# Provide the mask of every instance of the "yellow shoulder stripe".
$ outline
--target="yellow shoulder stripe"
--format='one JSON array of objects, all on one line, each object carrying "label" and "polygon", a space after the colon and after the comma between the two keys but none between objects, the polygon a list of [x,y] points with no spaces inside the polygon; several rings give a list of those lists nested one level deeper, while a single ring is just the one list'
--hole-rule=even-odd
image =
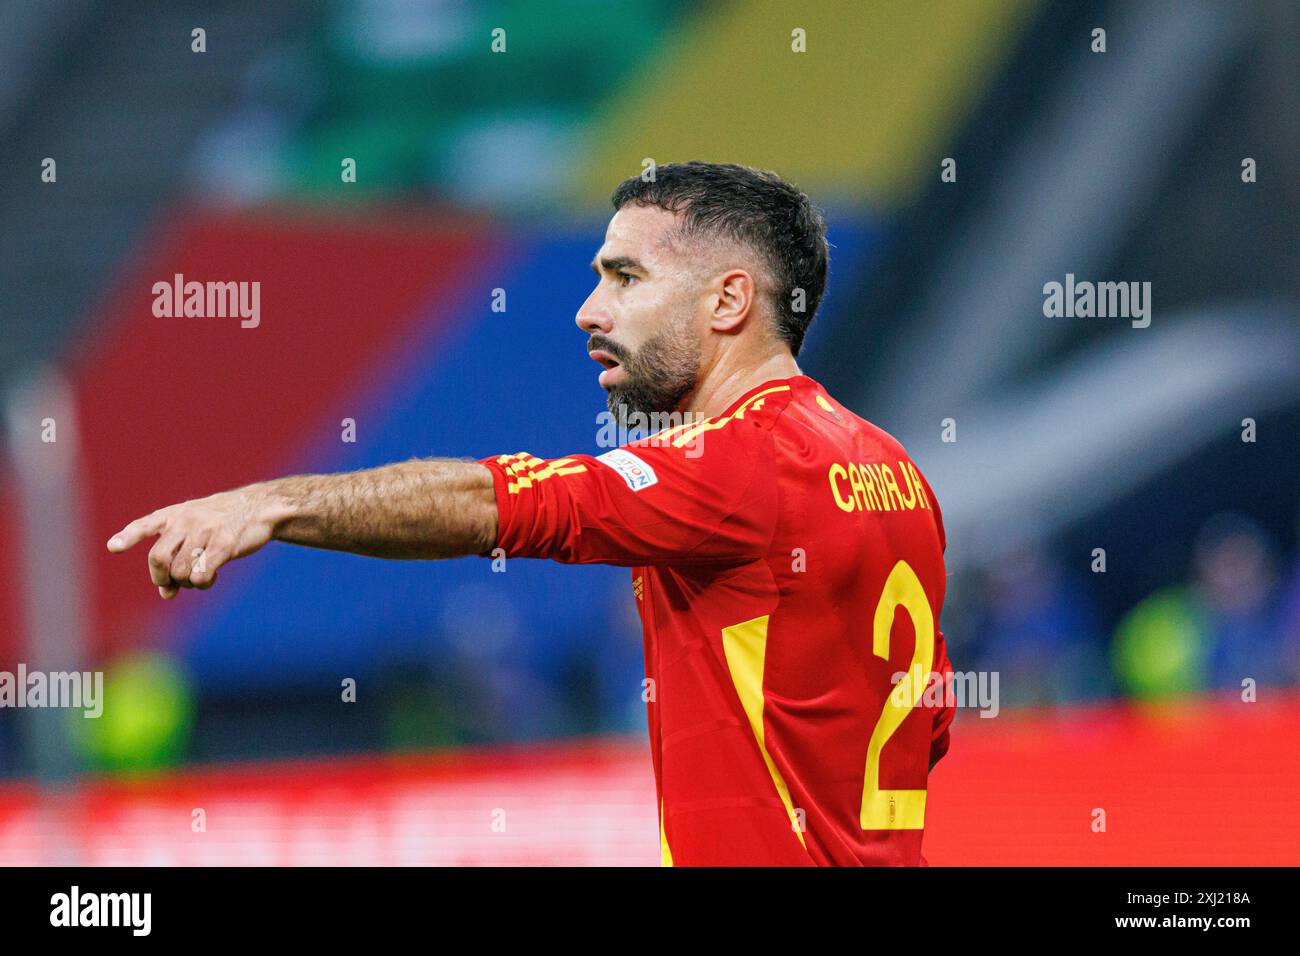
[{"label": "yellow shoulder stripe", "polygon": [[790,391],[790,386],[782,385],[763,390],[747,400],[729,416],[708,420],[685,431],[673,439],[673,447],[681,447],[702,433],[713,430],[720,429],[734,420],[743,419],[748,410],[758,411],[762,407],[766,396],[775,393]]}]

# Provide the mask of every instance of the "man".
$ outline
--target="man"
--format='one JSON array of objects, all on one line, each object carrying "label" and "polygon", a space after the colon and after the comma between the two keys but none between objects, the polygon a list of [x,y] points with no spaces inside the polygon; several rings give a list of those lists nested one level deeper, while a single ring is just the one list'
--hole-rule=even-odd
[{"label": "man", "polygon": [[117,553],[153,536],[149,573],[165,599],[183,587],[210,588],[221,566],[274,540],[390,558],[440,558],[491,554],[631,566],[634,597],[643,621],[648,719],[659,802],[662,860],[680,864],[920,864],[928,771],[947,750],[953,707],[934,702],[932,677],[951,673],[938,622],[945,591],[942,519],[930,488],[897,441],[841,406],[794,361],[823,293],[829,263],[824,221],[803,193],[774,174],[734,165],[691,162],[657,167],[655,180],[628,179],[613,193],[614,215],[592,265],[599,281],[577,315],[612,411],[622,418],[680,412],[684,423],[600,455],[541,460],[523,452],[480,460],[415,460],[359,472],[278,479],[164,508],[127,525],[107,545]]}]

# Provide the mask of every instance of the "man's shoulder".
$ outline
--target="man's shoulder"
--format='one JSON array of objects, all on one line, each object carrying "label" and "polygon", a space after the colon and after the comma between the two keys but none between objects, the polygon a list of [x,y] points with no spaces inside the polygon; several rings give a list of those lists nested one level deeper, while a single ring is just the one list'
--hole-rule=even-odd
[{"label": "man's shoulder", "polygon": [[889,457],[909,457],[901,442],[879,425],[857,414],[834,398],[820,383],[804,376],[795,381],[787,411],[781,418],[781,433],[801,434],[834,450],[850,453],[868,450]]},{"label": "man's shoulder", "polygon": [[708,418],[688,413],[681,416],[681,420],[644,438],[628,443],[626,447],[632,450],[640,448],[665,448],[691,459],[704,459],[710,446],[725,455],[743,455],[770,444],[770,435],[791,399],[792,389],[787,381],[775,381],[752,389],[735,402],[724,412]]}]

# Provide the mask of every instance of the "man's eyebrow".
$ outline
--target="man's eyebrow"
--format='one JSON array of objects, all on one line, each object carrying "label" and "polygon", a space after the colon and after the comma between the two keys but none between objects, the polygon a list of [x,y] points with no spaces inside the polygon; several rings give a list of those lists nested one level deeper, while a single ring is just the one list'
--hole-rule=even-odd
[{"label": "man's eyebrow", "polygon": [[593,271],[599,276],[602,270],[609,272],[628,270],[647,271],[637,258],[625,256],[605,257],[599,258],[599,267],[595,257],[590,264]]}]

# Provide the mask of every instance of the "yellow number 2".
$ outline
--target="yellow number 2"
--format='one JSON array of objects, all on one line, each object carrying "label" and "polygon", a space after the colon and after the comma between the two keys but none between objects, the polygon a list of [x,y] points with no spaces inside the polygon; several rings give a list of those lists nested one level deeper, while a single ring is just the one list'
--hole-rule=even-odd
[{"label": "yellow number 2", "polygon": [[880,758],[884,746],[921,698],[933,664],[935,635],[934,617],[921,582],[911,567],[900,559],[890,572],[875,610],[873,624],[873,654],[887,661],[889,657],[891,633],[897,607],[901,607],[911,619],[915,633],[915,647],[907,673],[896,687],[887,695],[883,710],[870,737],[864,775],[864,786],[860,814],[860,827],[869,830],[923,829],[927,790],[881,790],[879,783]]}]

